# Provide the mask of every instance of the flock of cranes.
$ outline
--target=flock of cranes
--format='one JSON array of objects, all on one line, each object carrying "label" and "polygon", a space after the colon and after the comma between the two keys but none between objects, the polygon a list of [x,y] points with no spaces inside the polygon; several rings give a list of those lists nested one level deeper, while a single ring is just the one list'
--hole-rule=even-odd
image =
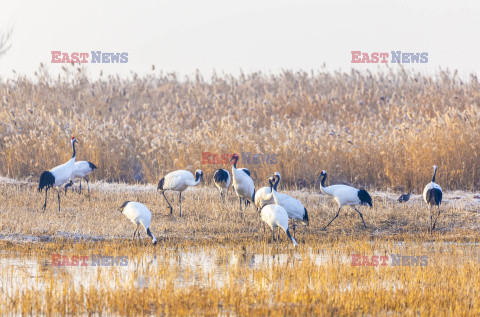
[{"label": "flock of cranes", "polygon": [[[268,179],[269,186],[256,190],[248,168],[237,168],[239,156],[234,154],[229,163],[232,163],[232,178],[226,169],[218,169],[214,174],[213,178],[215,186],[220,190],[220,198],[225,201],[225,193],[232,182],[239,201],[239,208],[242,213],[242,201],[245,207],[252,202],[260,213],[262,221],[272,229],[272,240],[276,241],[274,233],[276,228],[284,231],[294,246],[298,245],[295,239],[296,223],[299,222],[305,225],[309,226],[309,218],[307,210],[300,201],[288,195],[278,192],[278,185],[281,180],[280,172],[273,173]],[[88,190],[88,175],[97,168],[93,163],[85,161],[75,162],[76,156],[75,144],[77,143],[76,138],[72,137],[71,141],[73,152],[72,158],[67,162],[41,174],[38,188],[39,192],[45,189],[45,202],[42,209],[46,210],[48,190],[53,187],[57,188],[58,209],[60,212],[60,188],[65,184],[65,194],[76,178],[82,178],[86,180]],[[322,170],[319,177],[321,191],[328,196],[332,197],[338,204],[338,210],[333,219],[325,226],[324,231],[337,218],[343,206],[351,206],[359,215],[366,229],[366,225],[363,216],[356,206],[366,206],[373,207],[372,198],[366,190],[346,185],[337,185],[325,186],[327,173]],[[165,195],[165,191],[174,191],[179,192],[179,214],[182,215],[181,208],[182,192],[189,187],[196,186],[203,180],[203,170],[197,170],[194,175],[186,170],[178,170],[165,175],[158,183],[157,190],[160,190],[172,214],[173,208]],[[144,227],[146,233],[152,240],[153,245],[157,243],[155,236],[150,232],[151,212],[146,206],[138,202],[125,201],[118,210],[135,225],[133,240],[137,234],[140,239],[140,224]],[[432,181],[424,187],[423,197],[430,210],[430,229],[434,231],[440,212],[440,205],[442,201],[442,189],[435,181],[437,166],[433,166],[434,170]],[[410,197],[410,193],[400,197],[397,201],[406,202]],[[439,210],[434,220],[432,209],[435,205]],[[291,219],[293,230],[293,237],[290,232],[289,221]]]}]

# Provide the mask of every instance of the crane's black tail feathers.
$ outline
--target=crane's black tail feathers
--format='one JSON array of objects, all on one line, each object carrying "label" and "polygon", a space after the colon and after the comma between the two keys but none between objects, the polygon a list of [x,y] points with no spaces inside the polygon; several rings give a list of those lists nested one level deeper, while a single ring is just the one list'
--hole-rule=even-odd
[{"label": "crane's black tail feathers", "polygon": [[436,206],[438,206],[441,204],[442,198],[442,191],[436,188],[431,188],[433,189],[429,189],[426,194],[426,197],[428,204]]},{"label": "crane's black tail feathers", "polygon": [[157,190],[163,190],[163,189],[165,178],[162,178],[159,182],[157,188]]},{"label": "crane's black tail feathers", "polygon": [[89,166],[90,167],[92,171],[98,168],[93,164],[94,163],[88,162]]},{"label": "crane's black tail feathers", "polygon": [[362,205],[369,205],[367,206],[373,207],[372,200],[371,196],[370,196],[366,190],[362,189],[358,191],[358,196],[360,200]]},{"label": "crane's black tail feathers", "polygon": [[307,225],[309,225],[309,220],[308,213],[305,207],[304,210],[305,212],[304,213],[303,222]]},{"label": "crane's black tail feathers", "polygon": [[53,174],[49,171],[45,171],[41,174],[40,178],[38,190],[40,192],[45,188],[47,189],[53,187],[55,182],[55,178]]},{"label": "crane's black tail feathers", "polygon": [[214,181],[217,183],[227,182],[229,176],[227,172],[223,169],[219,169],[215,172],[214,177]]}]

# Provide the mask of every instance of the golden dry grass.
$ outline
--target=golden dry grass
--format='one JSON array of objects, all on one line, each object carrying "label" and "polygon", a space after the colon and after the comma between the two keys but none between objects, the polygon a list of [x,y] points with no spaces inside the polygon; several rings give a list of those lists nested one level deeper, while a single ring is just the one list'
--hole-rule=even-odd
[{"label": "golden dry grass", "polygon": [[[285,72],[269,76],[259,73],[235,77],[223,75],[204,80],[200,75],[180,80],[173,74],[155,74],[123,80],[113,77],[91,82],[79,68],[68,66],[58,79],[51,78],[43,67],[32,80],[21,77],[0,83],[0,174],[17,180],[0,179],[0,314],[167,315],[286,315],[479,315],[480,270],[478,196],[471,192],[479,187],[478,149],[480,145],[479,85],[475,76],[464,82],[453,73],[443,72],[432,78],[402,71],[381,74]],[[242,219],[233,192],[225,205],[211,184],[213,173],[220,165],[201,165],[202,151],[217,153],[248,152],[278,155],[278,165],[249,165],[257,188],[265,186],[265,177],[275,171],[282,173],[281,189],[300,200],[309,211],[310,227],[299,226],[295,250],[282,234],[282,243],[273,246],[268,230],[265,235],[259,215],[250,206]],[[80,142],[77,159],[93,161],[99,168],[92,176],[91,195],[62,194],[62,212],[57,212],[55,191],[51,189],[47,211],[41,211],[44,196],[36,191],[39,173],[68,160],[71,154],[69,139],[74,134]],[[327,231],[321,230],[336,212],[336,205],[313,186],[321,168],[329,172],[331,183],[346,182],[368,187],[374,199],[374,209],[362,208],[368,228],[364,230],[359,216],[346,207]],[[166,205],[153,184],[168,171],[203,168],[206,184],[184,192],[183,217],[178,217],[178,197],[173,193],[174,216],[168,215]],[[432,164],[440,165],[437,181],[444,189],[443,211],[434,234],[428,233],[429,213],[418,193],[402,206],[394,202],[400,193],[387,188],[415,189],[419,194],[431,176]],[[125,199],[145,203],[153,212],[151,229],[160,241],[154,248],[142,231],[143,244],[130,242],[134,227],[116,210]],[[52,267],[51,254],[129,256],[128,267],[99,268]],[[351,267],[351,254],[428,256],[428,266]],[[131,184],[138,181],[144,185],[109,184],[117,181]]]},{"label": "golden dry grass", "polygon": [[[185,191],[183,205],[184,216],[178,218],[178,209],[170,216],[162,197],[156,193],[154,185],[136,186],[101,183],[92,183],[90,196],[71,192],[66,198],[62,195],[63,212],[56,211],[56,197],[51,194],[47,211],[41,211],[43,195],[36,192],[35,183],[5,182],[0,185],[1,226],[0,313],[37,314],[105,314],[128,315],[173,314],[283,315],[287,314],[372,315],[477,315],[480,311],[477,299],[480,291],[480,264],[478,200],[475,195],[462,192],[447,193],[437,231],[430,235],[428,231],[428,211],[418,194],[404,205],[394,203],[395,193],[373,192],[374,209],[362,208],[368,228],[364,230],[358,215],[347,208],[326,232],[321,229],[334,214],[335,206],[328,197],[309,190],[287,192],[301,200],[309,211],[311,222],[310,228],[298,227],[297,238],[300,246],[294,250],[283,233],[281,244],[272,245],[269,232],[264,235],[259,215],[250,206],[246,211],[244,221],[240,217],[236,199],[231,191],[226,205],[221,202],[217,190],[207,185]],[[134,227],[116,208],[125,200],[135,200],[146,204],[153,212],[151,229],[160,242],[154,247],[142,231],[142,244],[130,242]],[[128,267],[52,267],[52,254],[87,255],[128,256]],[[428,256],[428,266],[352,267],[351,254],[382,255]],[[170,198],[177,194],[167,193]]]},{"label": "golden dry grass", "polygon": [[0,175],[16,178],[32,176],[36,180],[41,172],[66,161],[71,155],[69,140],[73,134],[80,141],[78,159],[91,161],[100,166],[94,177],[107,181],[146,181],[152,184],[168,171],[187,168],[201,168],[207,173],[212,173],[218,165],[201,165],[201,153],[206,151],[216,153],[248,152],[278,155],[279,162],[276,166],[262,165],[246,166],[253,170],[254,178],[261,180],[273,170],[281,171],[285,184],[292,188],[305,186],[312,187],[321,169],[327,170],[333,180],[380,188],[401,186],[421,190],[431,176],[433,163],[440,166],[438,180],[445,189],[477,189],[479,177],[480,120],[479,116],[480,86],[475,76],[463,82],[455,73],[443,72],[431,77],[402,71],[379,74],[289,72],[273,75],[259,73],[243,74],[238,77],[215,75],[207,80],[200,75],[184,79],[177,78],[175,74],[154,73],[141,77],[134,75],[128,81],[112,77],[91,81],[86,78],[83,71],[75,66],[68,66],[59,78],[51,78],[44,68],[40,68],[34,79],[19,78],[0,83],[0,152]]}]

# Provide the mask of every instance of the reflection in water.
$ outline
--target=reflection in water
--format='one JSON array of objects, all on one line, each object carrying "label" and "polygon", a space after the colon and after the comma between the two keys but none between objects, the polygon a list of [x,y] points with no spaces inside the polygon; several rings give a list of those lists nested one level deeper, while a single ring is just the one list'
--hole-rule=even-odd
[{"label": "reflection in water", "polygon": [[[237,270],[251,270],[270,269],[276,267],[294,267],[300,265],[307,259],[316,266],[331,265],[340,266],[351,265],[351,255],[337,251],[313,249],[288,250],[285,254],[274,248],[268,248],[259,253],[248,252],[245,248],[238,250],[232,250],[227,247],[200,247],[196,246],[182,250],[177,248],[162,250],[161,256],[157,256],[157,252],[128,259],[128,266],[110,266],[102,267],[87,265],[89,266],[51,266],[51,259],[23,258],[16,258],[6,257],[0,258],[0,289],[9,290],[21,290],[26,288],[45,289],[52,280],[57,284],[76,288],[93,286],[117,288],[121,285],[132,285],[139,289],[149,288],[153,284],[157,287],[164,287],[169,284],[178,287],[188,287],[194,285],[209,287],[221,287],[227,283],[231,283],[229,277],[231,272]],[[410,244],[395,245],[395,252],[399,252],[399,246],[405,255],[420,255],[421,250],[431,252],[429,258],[429,265],[440,265],[447,266],[469,261],[480,261],[479,244],[454,244],[450,243],[440,244]],[[372,249],[371,255],[378,255],[389,254],[386,248],[376,250]],[[234,280],[240,285],[249,280]],[[399,290],[401,285],[394,288]],[[344,290],[348,290],[347,284]]]}]

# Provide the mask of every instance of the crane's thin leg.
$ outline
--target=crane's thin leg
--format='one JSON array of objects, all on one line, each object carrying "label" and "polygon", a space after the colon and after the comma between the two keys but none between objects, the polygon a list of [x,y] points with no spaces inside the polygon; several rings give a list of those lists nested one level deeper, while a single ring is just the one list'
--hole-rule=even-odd
[{"label": "crane's thin leg", "polygon": [[243,218],[242,202],[242,199],[243,198],[239,197],[239,204],[241,216]]},{"label": "crane's thin leg", "polygon": [[364,225],[364,228],[366,228],[366,223],[365,225],[364,219],[362,213],[355,208],[354,208],[360,216]]},{"label": "crane's thin leg", "polygon": [[57,193],[58,199],[59,207],[58,211],[60,212],[61,211],[60,208],[60,190],[61,189],[57,188]]},{"label": "crane's thin leg", "polygon": [[433,224],[432,231],[435,229],[436,223],[440,215],[440,206],[438,206],[438,214]]},{"label": "crane's thin leg", "polygon": [[132,239],[132,241],[134,241],[136,234],[138,230],[139,227],[138,224],[134,232]]},{"label": "crane's thin leg", "polygon": [[170,214],[174,213],[173,212],[173,209],[165,195],[165,193],[162,189],[162,194],[164,198],[169,206],[170,210]]},{"label": "crane's thin leg", "polygon": [[47,198],[48,188],[46,188],[45,193],[45,202],[43,206],[43,210],[45,210],[47,205]]},{"label": "crane's thin leg", "polygon": [[182,197],[182,192],[180,191],[179,195],[179,199],[180,213],[180,217],[182,216],[181,207],[181,203],[182,199],[181,195]]},{"label": "crane's thin leg", "polygon": [[325,226],[323,230],[327,230],[325,229],[338,217],[341,207],[340,207],[337,212],[337,213],[333,219]]},{"label": "crane's thin leg", "polygon": [[72,186],[73,186],[73,181],[71,180],[70,182],[65,185],[65,197],[67,194],[67,189]]},{"label": "crane's thin leg", "polygon": [[85,179],[87,183],[87,192],[89,195],[89,180],[86,176]]},{"label": "crane's thin leg", "polygon": [[295,239],[296,227],[295,218],[294,220],[293,218],[293,227],[294,237]]},{"label": "crane's thin leg", "polygon": [[81,187],[82,182],[80,177],[79,193],[81,194],[82,186]]},{"label": "crane's thin leg", "polygon": [[434,230],[433,229],[433,223],[432,210],[432,206],[430,206],[429,205],[428,210],[430,210],[430,231]]}]

